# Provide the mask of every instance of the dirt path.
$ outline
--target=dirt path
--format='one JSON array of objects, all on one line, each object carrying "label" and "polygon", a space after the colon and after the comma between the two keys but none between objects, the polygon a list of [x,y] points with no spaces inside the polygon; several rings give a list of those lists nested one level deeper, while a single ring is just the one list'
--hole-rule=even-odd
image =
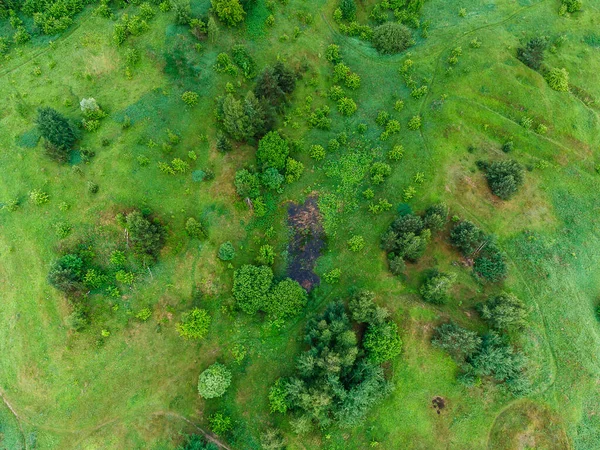
[{"label": "dirt path", "polygon": [[22,421],[20,417],[13,407],[7,399],[3,391],[1,389],[0,392],[0,396],[2,400],[6,406],[11,412],[14,416],[17,422],[22,437],[25,450],[28,450],[28,446],[26,437],[22,425]]},{"label": "dirt path", "polygon": [[208,440],[216,445],[220,448],[227,450],[233,450],[225,444],[219,440],[217,436],[203,429],[185,417],[179,414],[173,412],[167,411],[158,411],[151,414],[152,415],[166,416],[176,418],[183,421],[187,423],[193,427],[199,432]]}]

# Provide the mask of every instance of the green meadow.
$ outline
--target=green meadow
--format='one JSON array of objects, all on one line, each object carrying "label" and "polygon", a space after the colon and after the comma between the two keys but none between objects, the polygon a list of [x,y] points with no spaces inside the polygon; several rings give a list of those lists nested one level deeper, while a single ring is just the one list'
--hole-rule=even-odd
[{"label": "green meadow", "polygon": [[[182,449],[187,435],[209,436],[220,449],[600,449],[600,328],[596,311],[600,300],[600,83],[600,4],[586,0],[579,11],[560,15],[560,0],[466,0],[460,3],[426,0],[417,14],[421,25],[411,28],[414,44],[391,56],[379,53],[367,39],[347,35],[335,17],[338,0],[254,1],[240,24],[231,28],[219,19],[216,38],[198,37],[176,19],[176,11],[149,1],[156,15],[148,19],[148,29],[116,45],[112,31],[123,14],[139,14],[141,2],[107,2],[113,17],[98,15],[99,2],[87,2],[63,31],[45,35],[25,12],[18,12],[32,39],[15,45],[9,17],[0,16],[0,34],[11,43],[0,61],[0,403],[0,449]],[[269,392],[277,379],[294,375],[298,355],[308,348],[304,337],[307,324],[335,300],[348,300],[353,291],[373,291],[377,305],[387,308],[402,340],[402,351],[381,366],[394,387],[355,427],[317,427],[300,435],[290,423],[290,414],[270,411]],[[215,70],[219,55],[242,43],[255,62],[257,74],[279,61],[298,70],[295,88],[277,113],[272,128],[291,143],[290,157],[304,164],[303,174],[275,191],[262,191],[263,211],[235,191],[236,171],[260,169],[255,155],[259,139],[234,140],[229,151],[217,148],[224,131],[216,116],[218,98],[229,92],[240,98],[253,89],[257,78]],[[255,261],[261,245],[274,249],[273,273],[278,281],[289,276],[294,232],[288,221],[288,208],[316,198],[325,237],[313,271],[321,278],[298,313],[284,320],[241,311],[232,292],[235,271]],[[463,366],[431,342],[437,326],[449,321],[484,335],[491,327],[478,313],[477,304],[499,291],[511,292],[525,303],[528,313],[525,326],[507,331],[507,339],[525,355],[529,392],[515,396],[501,383],[482,376],[469,385],[460,381]],[[115,284],[117,292],[88,287],[76,301],[85,305],[87,323],[79,329],[69,325],[75,300],[49,283],[48,274],[54,262],[81,242],[93,249],[98,267],[108,267],[115,250],[129,248],[130,236],[117,217],[137,209],[151,214],[164,225],[164,243],[154,264],[131,262],[134,282]],[[408,262],[402,275],[392,275],[380,239],[400,212],[420,213],[442,201],[449,209],[449,219],[417,262]],[[94,98],[106,114],[93,132],[78,126],[78,139],[67,161],[61,164],[48,157],[36,121],[40,107],[51,107],[74,122],[82,123],[81,99]],[[450,242],[451,229],[458,220],[469,220],[494,237],[506,260],[507,276],[500,282],[483,282]],[[524,167],[524,183],[508,201],[493,195],[477,162],[510,159]],[[358,107],[354,115],[342,115],[328,93],[334,83],[334,66],[326,57],[330,44],[337,45],[344,63],[361,78],[358,89],[342,88]],[[553,90],[542,74],[519,61],[516,50],[540,35],[548,40],[544,61],[548,67],[568,70],[568,91]],[[198,391],[199,374],[218,360],[231,371],[231,384],[219,398],[203,398]],[[425,302],[419,291],[431,267],[457,276],[444,305]],[[183,339],[177,325],[191,308],[205,309],[212,320],[202,339]],[[375,27],[371,13],[377,0],[357,0],[356,21]],[[427,90],[415,99],[400,72],[407,60],[412,60],[412,79]],[[209,0],[190,0],[191,17],[216,17]],[[311,112],[328,105],[330,130],[310,126]],[[267,447],[261,437],[266,429],[277,429],[287,447]],[[386,124],[376,119],[382,110],[400,124],[400,130],[382,138]],[[381,184],[373,181],[371,167],[379,160],[392,168]],[[216,433],[210,419],[218,412],[230,418],[231,429]],[[185,230],[189,217],[200,221],[206,232],[200,240]],[[172,164],[177,157],[188,165],[181,173],[161,170],[159,163]],[[224,242],[232,243],[236,257],[223,262],[217,255]],[[320,161],[310,156],[311,145],[322,145],[327,154]],[[365,246],[352,252],[348,240],[361,235]],[[398,160],[389,159],[388,152],[400,144],[404,151]],[[47,201],[36,205],[31,191],[47,193]],[[368,207],[382,199],[391,206],[372,212]],[[339,281],[328,282],[326,274],[339,268]],[[196,92],[197,102],[185,103],[183,93]],[[418,115],[422,126],[412,131],[407,124]],[[438,396],[445,401],[440,411],[431,402]],[[502,150],[507,140],[514,144],[509,154]],[[365,329],[353,324],[360,338]]]}]

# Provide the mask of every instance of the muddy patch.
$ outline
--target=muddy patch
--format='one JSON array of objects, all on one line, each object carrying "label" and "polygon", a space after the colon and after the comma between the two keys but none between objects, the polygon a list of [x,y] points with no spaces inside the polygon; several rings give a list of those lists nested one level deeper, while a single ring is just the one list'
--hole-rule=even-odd
[{"label": "muddy patch", "polygon": [[318,275],[314,273],[314,269],[316,262],[324,247],[324,232],[322,224],[322,217],[319,211],[316,197],[309,197],[303,205],[291,204],[288,209],[288,224],[292,230],[292,235],[288,249],[290,257],[290,264],[288,268],[288,276],[299,283],[302,287],[309,291],[320,282]]},{"label": "muddy patch", "polygon": [[445,400],[443,397],[437,396],[432,399],[432,407],[436,410],[437,414],[440,414],[443,409],[445,408],[446,404]]}]

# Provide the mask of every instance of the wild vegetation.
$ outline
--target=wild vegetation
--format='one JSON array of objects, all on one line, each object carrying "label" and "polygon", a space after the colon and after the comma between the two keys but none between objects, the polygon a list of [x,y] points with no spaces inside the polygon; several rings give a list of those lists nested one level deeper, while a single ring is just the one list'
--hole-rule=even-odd
[{"label": "wild vegetation", "polygon": [[0,0],[0,216],[0,353],[0,449],[208,449],[521,448],[596,449],[600,440],[599,398],[600,296],[596,191],[600,182],[598,97],[599,10],[587,0],[467,2],[460,4],[435,0]]}]

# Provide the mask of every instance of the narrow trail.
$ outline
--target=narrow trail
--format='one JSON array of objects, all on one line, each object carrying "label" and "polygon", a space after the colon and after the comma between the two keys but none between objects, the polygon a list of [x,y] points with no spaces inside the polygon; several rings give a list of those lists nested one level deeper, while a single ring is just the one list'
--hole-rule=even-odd
[{"label": "narrow trail", "polygon": [[216,445],[220,448],[227,450],[233,450],[218,439],[218,437],[212,433],[209,432],[200,427],[185,417],[179,414],[173,412],[167,411],[156,411],[150,415],[161,416],[166,416],[176,418],[185,422],[194,427],[198,431],[203,434],[205,438]]},{"label": "narrow trail", "polygon": [[11,412],[15,418],[19,427],[20,432],[22,437],[25,450],[28,450],[28,445],[25,433],[23,429],[22,422],[22,420],[11,404],[6,397],[3,391],[1,389],[0,391],[0,396],[2,400],[6,406]]}]

